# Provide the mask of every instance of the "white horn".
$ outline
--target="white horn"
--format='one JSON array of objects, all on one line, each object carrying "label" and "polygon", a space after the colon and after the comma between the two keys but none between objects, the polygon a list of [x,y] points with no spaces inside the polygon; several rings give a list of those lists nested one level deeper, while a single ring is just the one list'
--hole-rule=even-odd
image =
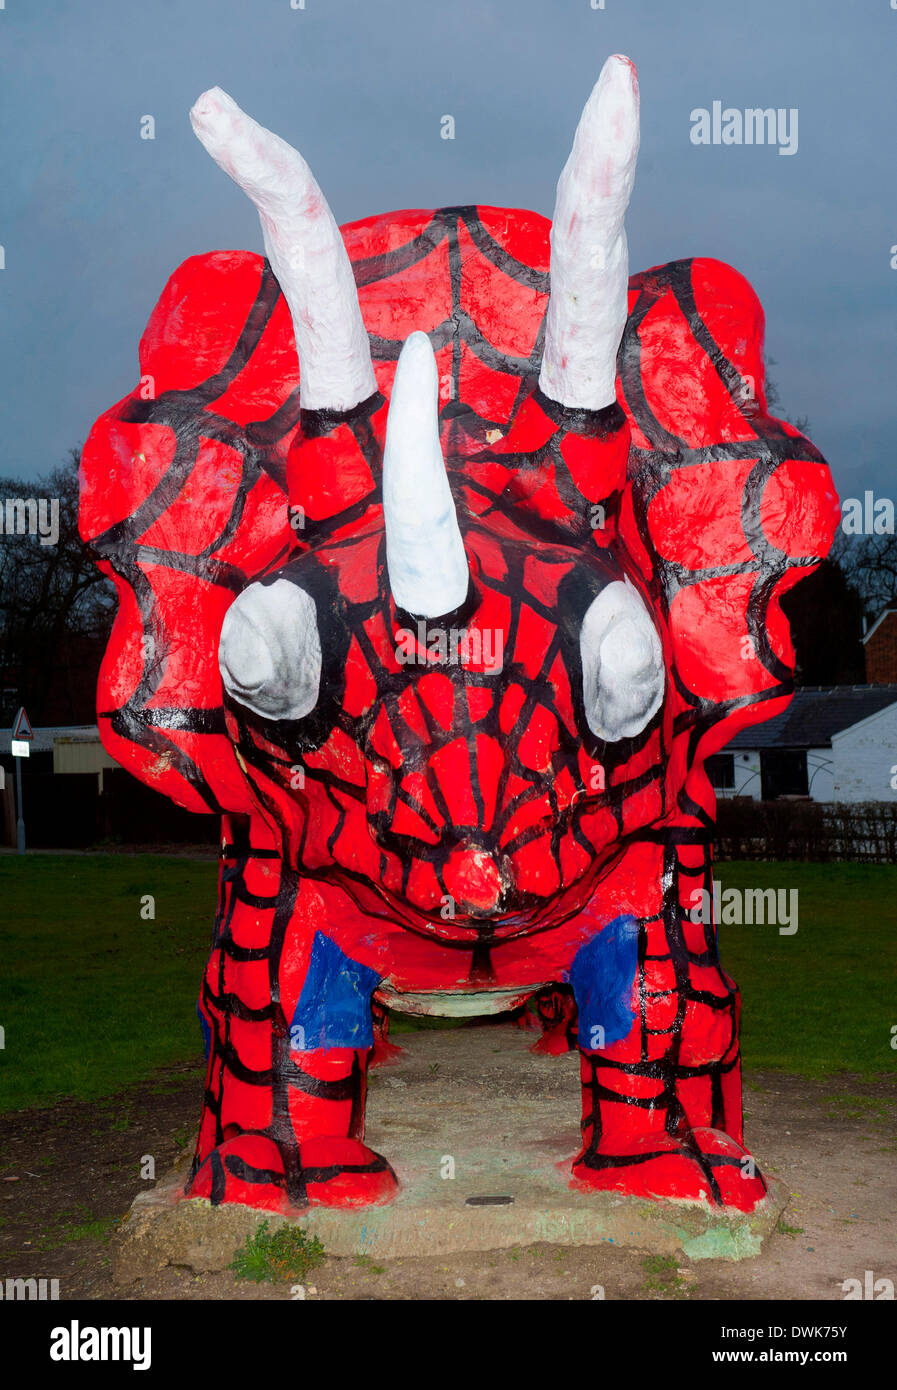
[{"label": "white horn", "polygon": [[617,54],[607,60],[582,114],[570,156],[559,179],[551,237],[550,290],[545,342],[539,385],[546,396],[566,406],[596,410],[607,406],[615,400],[616,357],[627,315],[628,251],[623,221],[633,187],[639,140],[639,96],[636,69],[629,59]]},{"label": "white horn", "polygon": [[584,705],[587,722],[595,736],[610,742],[637,735],[643,730],[659,708],[663,697],[665,681],[662,647],[650,614],[636,588],[628,580],[610,582],[593,601],[585,615],[580,634]]},{"label": "white horn", "polygon": [[414,616],[433,618],[447,614],[465,602],[469,582],[468,565],[440,445],[438,414],[438,379],[436,362],[427,335],[418,331],[407,338],[398,361],[388,413],[383,468],[383,500],[389,582],[396,603]]},{"label": "white horn", "polygon": [[273,720],[297,720],[312,712],[318,700],[322,666],[322,655],[314,601],[305,591],[282,577],[269,584],[254,582],[241,592],[225,614],[219,644],[219,667],[226,692],[234,699],[256,713]]},{"label": "white horn", "polygon": [[289,307],[293,322],[301,377],[301,400],[304,409],[348,410],[377,391],[367,335],[359,307],[351,265],[337,225],[315,179],[301,155],[279,137],[249,118],[226,93],[216,86],[200,96],[189,114],[194,131],[209,154],[252,200],[259,212],[266,254]]}]

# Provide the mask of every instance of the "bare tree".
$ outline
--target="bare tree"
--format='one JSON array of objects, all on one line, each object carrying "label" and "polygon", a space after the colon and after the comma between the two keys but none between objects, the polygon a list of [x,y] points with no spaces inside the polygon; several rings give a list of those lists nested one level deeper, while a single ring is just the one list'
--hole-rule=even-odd
[{"label": "bare tree", "polygon": [[4,526],[0,539],[0,723],[7,723],[18,704],[26,703],[33,720],[40,722],[81,722],[92,717],[96,673],[115,610],[114,589],[97,569],[88,547],[77,533],[79,448],[70,450],[68,461],[38,479],[0,478],[0,505],[7,514],[6,501],[40,498],[58,502],[58,537],[55,544],[42,544],[40,537]]},{"label": "bare tree", "polygon": [[861,596],[867,619],[874,619],[883,609],[897,600],[897,533],[849,536],[839,530],[832,551],[832,556],[842,569],[851,585]]}]

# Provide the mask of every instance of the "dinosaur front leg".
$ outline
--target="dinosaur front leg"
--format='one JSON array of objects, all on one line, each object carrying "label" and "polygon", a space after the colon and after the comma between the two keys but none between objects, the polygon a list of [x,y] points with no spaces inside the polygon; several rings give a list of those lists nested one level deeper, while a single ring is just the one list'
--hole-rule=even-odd
[{"label": "dinosaur front leg", "polygon": [[388,1201],[398,1186],[388,1162],[363,1144],[366,1065],[372,1041],[370,995],[380,976],[337,944],[318,893],[275,860],[251,852],[224,862],[214,943],[202,986],[200,1012],[208,1026],[210,1046],[204,1111],[188,1194],[281,1211],[308,1204],[353,1206]]},{"label": "dinosaur front leg", "polygon": [[539,993],[534,1000],[543,1035],[530,1047],[531,1052],[555,1056],[565,1054],[577,1046],[577,1021],[575,1000],[569,988],[562,986],[554,986]]},{"label": "dinosaur front leg", "polygon": [[583,1147],[573,1164],[574,1181],[581,1186],[648,1197],[666,1197],[750,1210],[765,1197],[766,1183],[742,1143],[737,989],[720,968],[712,924],[693,922],[689,914],[693,886],[709,879],[709,854],[702,846],[671,844],[661,849],[659,909],[640,918],[623,914],[595,936],[578,952],[570,975],[578,1005],[583,1105]]},{"label": "dinosaur front leg", "polygon": [[389,1040],[389,1012],[387,1008],[372,999],[373,1035],[373,1049],[369,1056],[368,1067],[394,1064],[402,1057],[403,1049]]}]

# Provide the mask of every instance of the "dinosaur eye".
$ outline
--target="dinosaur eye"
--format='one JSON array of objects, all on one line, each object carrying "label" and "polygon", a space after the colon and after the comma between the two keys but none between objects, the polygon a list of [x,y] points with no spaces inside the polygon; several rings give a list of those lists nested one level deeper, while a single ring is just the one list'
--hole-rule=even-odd
[{"label": "dinosaur eye", "polygon": [[589,607],[583,620],[580,635],[585,713],[590,728],[596,736],[610,742],[634,736],[642,731],[661,705],[664,689],[664,668],[661,644],[650,614],[637,590],[629,581],[614,581],[606,586]]},{"label": "dinosaur eye", "polygon": [[311,597],[296,585],[281,577],[272,584],[252,583],[236,599],[224,617],[219,646],[219,666],[226,691],[235,700],[257,714],[274,720],[301,719],[314,709],[318,699],[322,660],[315,605]]}]

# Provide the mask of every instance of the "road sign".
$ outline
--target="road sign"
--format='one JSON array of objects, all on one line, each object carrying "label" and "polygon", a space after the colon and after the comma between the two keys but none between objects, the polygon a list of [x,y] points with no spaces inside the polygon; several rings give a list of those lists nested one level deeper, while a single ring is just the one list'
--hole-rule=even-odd
[{"label": "road sign", "polygon": [[12,739],[16,741],[31,741],[35,738],[32,726],[24,707],[20,707],[15,719],[12,731]]},{"label": "road sign", "polygon": [[21,707],[17,713],[12,732],[11,750],[16,759],[16,797],[18,818],[17,819],[17,850],[19,854],[25,854],[25,830],[23,812],[21,773],[21,757],[30,755],[30,743],[34,738],[33,728],[24,707]]}]

